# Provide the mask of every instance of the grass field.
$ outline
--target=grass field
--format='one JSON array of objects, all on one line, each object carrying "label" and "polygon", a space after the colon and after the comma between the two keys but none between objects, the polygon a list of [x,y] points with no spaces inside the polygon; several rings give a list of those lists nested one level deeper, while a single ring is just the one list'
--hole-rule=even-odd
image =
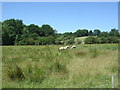
[{"label": "grass field", "polygon": [[118,45],[116,44],[94,44],[90,45],[77,45],[77,48],[62,51],[58,51],[59,45],[38,46],[2,46],[2,52],[3,50],[2,57],[2,80],[3,88],[111,88],[111,77],[114,73],[116,75],[115,78],[115,87],[117,87],[117,83],[118,63]]}]

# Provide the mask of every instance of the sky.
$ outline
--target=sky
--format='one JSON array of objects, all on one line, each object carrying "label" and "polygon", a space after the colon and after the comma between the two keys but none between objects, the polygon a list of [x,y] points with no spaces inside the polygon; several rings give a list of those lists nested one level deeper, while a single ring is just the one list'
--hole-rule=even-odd
[{"label": "sky", "polygon": [[15,19],[19,19],[23,20],[23,23],[27,25],[34,24],[41,26],[44,24],[48,24],[52,27],[57,30],[58,33],[70,32],[74,32],[79,29],[86,29],[91,30],[98,29],[102,31],[109,31],[114,28],[118,28],[118,2],[3,2],[2,5],[2,21],[13,18]]}]

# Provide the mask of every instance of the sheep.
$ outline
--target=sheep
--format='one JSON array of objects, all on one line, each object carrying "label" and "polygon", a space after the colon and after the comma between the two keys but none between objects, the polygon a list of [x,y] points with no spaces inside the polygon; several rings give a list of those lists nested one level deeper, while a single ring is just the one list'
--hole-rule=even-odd
[{"label": "sheep", "polygon": [[71,47],[67,46],[65,47],[61,47],[60,46],[59,51],[68,49],[69,48]]},{"label": "sheep", "polygon": [[64,50],[66,49],[64,47],[60,47],[59,50],[59,51]]},{"label": "sheep", "polygon": [[66,46],[67,49],[71,47],[70,46]]},{"label": "sheep", "polygon": [[76,48],[77,48],[74,44],[71,48],[71,49]]}]

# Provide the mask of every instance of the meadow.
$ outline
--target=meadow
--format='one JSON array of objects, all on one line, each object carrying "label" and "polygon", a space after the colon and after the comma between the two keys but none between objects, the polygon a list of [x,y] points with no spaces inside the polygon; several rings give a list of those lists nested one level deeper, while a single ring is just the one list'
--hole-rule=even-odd
[{"label": "meadow", "polygon": [[111,76],[115,74],[115,87],[118,87],[118,79],[117,75],[118,71],[118,44],[88,44],[86,45],[77,45],[76,44],[77,48],[65,50],[63,51],[59,51],[58,48],[65,45],[39,45],[34,46],[30,45],[26,46],[2,46],[2,87],[5,88],[111,88]]}]

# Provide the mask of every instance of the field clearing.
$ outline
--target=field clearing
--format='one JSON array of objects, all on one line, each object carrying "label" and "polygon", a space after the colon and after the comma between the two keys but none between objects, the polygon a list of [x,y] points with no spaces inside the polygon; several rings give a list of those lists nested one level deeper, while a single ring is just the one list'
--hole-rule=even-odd
[{"label": "field clearing", "polygon": [[58,48],[64,45],[52,45],[30,46],[32,45],[26,46],[2,46],[2,74],[3,72],[2,82],[3,88],[111,88],[111,77],[114,73],[116,75],[115,80],[115,87],[119,87],[117,86],[118,80],[117,76],[118,70],[118,44],[91,44],[83,45],[77,45],[76,44],[77,48],[65,50],[63,51],[59,51]]},{"label": "field clearing", "polygon": [[[85,36],[83,37],[76,37],[74,41],[77,42],[76,40],[82,40],[80,41],[84,42],[86,38],[91,37],[89,36]],[[96,37],[98,36],[91,36],[95,38]]]}]

